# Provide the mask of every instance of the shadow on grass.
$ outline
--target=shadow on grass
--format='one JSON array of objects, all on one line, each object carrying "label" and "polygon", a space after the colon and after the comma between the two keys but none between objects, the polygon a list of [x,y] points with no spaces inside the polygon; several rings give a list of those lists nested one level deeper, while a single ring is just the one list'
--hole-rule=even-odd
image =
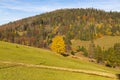
[{"label": "shadow on grass", "polygon": [[118,80],[120,80],[120,74],[116,74],[116,75],[118,78]]}]

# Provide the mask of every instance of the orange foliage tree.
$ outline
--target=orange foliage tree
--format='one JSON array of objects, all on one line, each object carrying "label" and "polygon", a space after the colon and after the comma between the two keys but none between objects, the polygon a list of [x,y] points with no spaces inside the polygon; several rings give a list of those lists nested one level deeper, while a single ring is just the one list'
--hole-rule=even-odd
[{"label": "orange foliage tree", "polygon": [[56,36],[52,39],[52,43],[50,47],[51,49],[52,50],[58,53],[62,53],[60,54],[65,53],[66,49],[65,48],[65,44],[64,40],[62,36]]}]

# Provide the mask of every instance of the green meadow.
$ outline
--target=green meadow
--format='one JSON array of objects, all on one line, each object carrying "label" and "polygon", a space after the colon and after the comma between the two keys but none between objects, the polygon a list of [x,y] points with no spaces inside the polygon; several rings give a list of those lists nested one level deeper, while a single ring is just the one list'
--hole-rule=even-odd
[{"label": "green meadow", "polygon": [[[120,72],[120,70],[115,69],[106,67],[104,66],[89,62],[71,58],[69,57],[64,57],[59,54],[56,53],[48,50],[43,49],[35,48],[32,47],[15,44],[4,42],[0,41],[0,61],[6,61],[22,63],[30,64],[45,65],[50,66],[54,66],[68,68],[77,69],[88,70],[102,72],[114,74],[116,74]],[[72,72],[63,71],[47,69],[37,68],[33,68],[18,66],[10,64],[4,64],[0,63],[0,80],[89,80],[113,80],[115,79],[103,77],[94,75],[90,75],[82,73],[78,73]]]}]

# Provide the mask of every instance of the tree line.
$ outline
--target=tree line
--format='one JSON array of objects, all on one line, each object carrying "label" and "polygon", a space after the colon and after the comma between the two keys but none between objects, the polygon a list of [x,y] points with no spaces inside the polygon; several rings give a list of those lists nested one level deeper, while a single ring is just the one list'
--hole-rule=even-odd
[{"label": "tree line", "polygon": [[[93,61],[100,64],[103,64],[109,67],[114,67],[112,68],[119,67],[120,65],[120,43],[118,43],[114,44],[114,46],[110,48],[109,48],[106,50],[98,45],[95,45],[93,41],[89,47],[91,48],[88,50],[82,46],[78,46],[78,48],[76,52],[78,52],[82,51],[83,52],[83,56],[84,54],[87,58],[88,57],[92,59],[95,59],[97,61]],[[75,55],[75,53],[73,54],[72,52],[72,55]]]}]

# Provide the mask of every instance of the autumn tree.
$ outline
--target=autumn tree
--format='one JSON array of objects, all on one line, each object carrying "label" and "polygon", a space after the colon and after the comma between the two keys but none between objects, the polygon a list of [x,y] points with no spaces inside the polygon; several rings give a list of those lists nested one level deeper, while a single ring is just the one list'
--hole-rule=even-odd
[{"label": "autumn tree", "polygon": [[66,49],[65,48],[65,44],[64,40],[62,36],[56,36],[52,39],[52,43],[50,48],[52,48],[50,49],[56,52],[61,54],[65,53]]}]

